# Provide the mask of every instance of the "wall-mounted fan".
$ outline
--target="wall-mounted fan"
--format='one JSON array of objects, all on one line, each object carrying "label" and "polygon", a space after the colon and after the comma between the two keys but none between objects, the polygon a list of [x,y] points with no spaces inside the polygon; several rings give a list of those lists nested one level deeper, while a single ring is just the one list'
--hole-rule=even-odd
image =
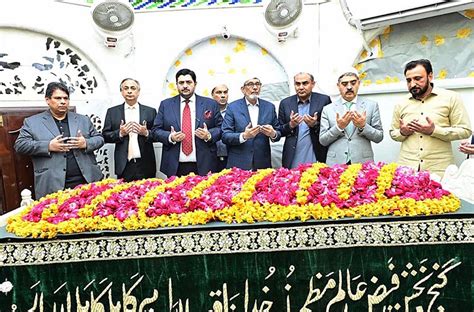
[{"label": "wall-mounted fan", "polygon": [[279,42],[284,42],[288,36],[296,36],[297,27],[297,23],[302,14],[303,6],[303,0],[267,0],[264,4],[264,12],[265,24],[268,30],[277,37]]},{"label": "wall-mounted fan", "polygon": [[93,20],[99,32],[105,39],[105,44],[109,47],[115,47],[120,39],[129,34],[134,21],[134,10],[130,3],[126,0],[100,0],[95,2],[91,10]]}]

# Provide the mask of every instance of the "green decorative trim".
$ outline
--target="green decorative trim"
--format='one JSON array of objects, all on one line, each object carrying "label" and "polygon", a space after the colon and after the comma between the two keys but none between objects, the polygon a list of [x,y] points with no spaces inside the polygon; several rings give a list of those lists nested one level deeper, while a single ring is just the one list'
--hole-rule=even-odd
[{"label": "green decorative trim", "polygon": [[230,227],[221,231],[212,228],[180,233],[158,233],[128,236],[71,239],[0,243],[0,266],[42,265],[46,264],[104,260],[128,259],[215,254],[247,253],[358,247],[402,246],[424,244],[470,244],[474,242],[474,219],[428,219],[416,221],[396,221],[326,224],[297,225],[278,228],[265,228],[243,229],[239,227]]}]

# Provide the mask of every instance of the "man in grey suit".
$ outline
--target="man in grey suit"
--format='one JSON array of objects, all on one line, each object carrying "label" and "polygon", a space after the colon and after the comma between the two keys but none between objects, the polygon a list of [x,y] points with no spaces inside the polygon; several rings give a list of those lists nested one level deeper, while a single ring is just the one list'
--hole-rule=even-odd
[{"label": "man in grey suit", "polygon": [[355,72],[348,72],[341,75],[338,79],[337,85],[340,92],[341,98],[331,104],[324,107],[322,113],[320,135],[319,137],[321,145],[328,146],[327,165],[342,164],[360,163],[374,160],[374,154],[372,149],[371,142],[380,143],[383,138],[383,132],[378,105],[376,102],[356,96],[361,82],[358,76]]},{"label": "man in grey suit", "polygon": [[103,175],[96,161],[94,151],[104,145],[104,139],[96,130],[88,117],[72,112],[68,112],[69,104],[69,90],[63,83],[53,82],[48,84],[45,95],[45,99],[49,107],[47,111],[26,118],[14,146],[17,152],[31,156],[33,163],[35,187],[35,198],[38,199],[48,194],[67,188],[72,188],[80,184],[98,181],[102,179]]}]

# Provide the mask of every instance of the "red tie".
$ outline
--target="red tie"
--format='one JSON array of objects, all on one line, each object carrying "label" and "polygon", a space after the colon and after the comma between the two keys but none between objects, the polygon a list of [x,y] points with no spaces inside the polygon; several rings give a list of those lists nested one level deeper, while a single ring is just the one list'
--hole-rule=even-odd
[{"label": "red tie", "polygon": [[189,100],[185,100],[185,106],[183,110],[182,117],[182,131],[185,135],[185,137],[183,141],[182,142],[182,150],[185,155],[189,155],[191,154],[193,150],[192,141],[192,134],[191,113],[189,104]]}]

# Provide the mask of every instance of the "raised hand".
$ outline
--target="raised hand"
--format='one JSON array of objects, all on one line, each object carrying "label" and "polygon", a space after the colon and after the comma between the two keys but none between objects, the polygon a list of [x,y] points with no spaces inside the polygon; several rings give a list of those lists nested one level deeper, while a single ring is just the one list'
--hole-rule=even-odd
[{"label": "raised hand", "polygon": [[273,127],[272,125],[266,124],[268,125],[263,125],[259,127],[259,131],[266,136],[271,138],[275,138],[276,134],[276,132]]},{"label": "raised hand", "polygon": [[366,121],[366,111],[365,111],[361,114],[360,115],[357,111],[353,111],[352,114],[352,121],[354,125],[355,126],[360,129],[362,129],[365,127]]},{"label": "raised hand", "polygon": [[133,123],[131,122],[126,123],[122,120],[121,120],[119,133],[120,137],[123,137],[129,135],[129,133],[133,131]]},{"label": "raised hand", "polygon": [[346,111],[342,117],[340,117],[339,113],[336,112],[336,122],[338,127],[343,130],[345,129],[351,120],[352,113],[350,111]]},{"label": "raised hand", "polygon": [[308,114],[304,115],[304,122],[311,128],[315,126],[318,121],[318,114],[316,111],[313,116],[309,115]]},{"label": "raised hand", "polygon": [[144,120],[142,124],[137,123],[133,122],[133,127],[132,132],[136,133],[139,135],[144,136],[148,136],[148,132],[147,125],[146,121]]},{"label": "raised hand", "polygon": [[203,140],[209,140],[211,136],[210,132],[209,132],[206,124],[204,121],[202,128],[197,128],[195,131],[195,136]]},{"label": "raised hand", "polygon": [[176,132],[173,126],[171,126],[171,140],[174,142],[180,142],[185,138],[185,134],[181,131]]},{"label": "raised hand", "polygon": [[293,109],[290,114],[290,119],[289,126],[292,128],[294,128],[300,124],[303,120],[303,116],[299,115],[299,113],[294,113]]},{"label": "raised hand", "polygon": [[421,124],[418,120],[418,119],[413,120],[408,124],[408,128],[413,131],[421,133],[427,135],[431,135],[435,129],[435,125],[433,121],[427,116],[426,118],[427,124]]},{"label": "raised hand", "polygon": [[70,137],[68,143],[70,148],[73,149],[85,149],[87,144],[87,143],[80,129],[79,129],[76,137]]},{"label": "raised hand", "polygon": [[459,151],[466,154],[470,155],[474,155],[474,145],[473,143],[472,145],[470,140],[463,140],[460,145],[459,147]]},{"label": "raised hand", "polygon": [[49,142],[48,150],[51,152],[68,152],[70,149],[69,145],[66,141],[70,139],[67,137],[63,137],[63,135],[58,135]]},{"label": "raised hand", "polygon": [[400,133],[404,136],[408,136],[412,135],[415,131],[410,128],[402,119],[399,120],[400,124]]},{"label": "raised hand", "polygon": [[246,140],[253,138],[260,132],[260,128],[258,125],[254,127],[253,128],[251,123],[249,123],[245,129],[244,133],[243,134],[243,138]]}]

